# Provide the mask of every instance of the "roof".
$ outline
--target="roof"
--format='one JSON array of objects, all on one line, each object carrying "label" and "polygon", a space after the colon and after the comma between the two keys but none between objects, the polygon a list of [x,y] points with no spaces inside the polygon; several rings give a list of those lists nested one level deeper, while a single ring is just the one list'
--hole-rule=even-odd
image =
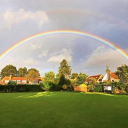
[{"label": "roof", "polygon": [[12,77],[11,81],[12,80],[28,80],[24,77]]},{"label": "roof", "polygon": [[120,78],[113,72],[112,74],[111,72],[111,78],[118,79]]},{"label": "roof", "polygon": [[[91,81],[92,78],[95,78],[97,81],[102,75],[100,73],[99,75],[89,76],[86,81],[87,82]],[[100,79],[100,81],[101,81],[101,80]]]},{"label": "roof", "polygon": [[1,80],[11,80],[11,77],[7,76],[6,76]]}]

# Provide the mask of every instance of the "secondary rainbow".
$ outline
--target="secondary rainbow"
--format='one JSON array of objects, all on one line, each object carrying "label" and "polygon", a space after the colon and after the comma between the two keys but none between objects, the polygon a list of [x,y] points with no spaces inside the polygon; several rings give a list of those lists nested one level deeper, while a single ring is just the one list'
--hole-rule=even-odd
[{"label": "secondary rainbow", "polygon": [[53,30],[55,31],[50,31],[37,34],[24,39],[24,40],[18,42],[8,49],[3,53],[0,55],[0,60],[3,58],[13,50],[23,44],[26,43],[31,40],[39,37],[46,36],[54,34],[63,34],[65,33],[70,34],[74,34],[88,37],[98,41],[104,44],[105,44],[115,50],[128,60],[128,54],[120,48],[114,44],[98,36],[90,34],[85,32],[74,30]]}]

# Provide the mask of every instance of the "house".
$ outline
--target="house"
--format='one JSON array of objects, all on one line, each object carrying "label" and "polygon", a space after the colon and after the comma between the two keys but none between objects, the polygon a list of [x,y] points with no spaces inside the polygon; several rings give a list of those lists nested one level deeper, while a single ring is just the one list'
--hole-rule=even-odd
[{"label": "house", "polygon": [[116,74],[115,72],[111,72],[109,69],[108,71],[105,75],[102,80],[102,82],[119,82],[120,80]]},{"label": "house", "polygon": [[12,77],[11,75],[9,76],[5,76],[0,82],[1,85],[5,85],[10,81],[14,81],[18,84],[37,84],[41,82],[42,82],[41,78],[36,78],[31,81],[31,82],[26,80],[28,79],[25,77]]},{"label": "house", "polygon": [[26,78],[24,77],[13,77],[10,75],[11,76],[6,76],[1,80],[1,84],[4,85],[5,85],[10,81],[14,81],[18,84],[27,84],[28,83]]},{"label": "house", "polygon": [[89,76],[86,80],[87,83],[89,83],[93,78],[96,79],[97,84],[98,83],[102,82],[103,77],[104,76],[100,74],[98,75]]}]

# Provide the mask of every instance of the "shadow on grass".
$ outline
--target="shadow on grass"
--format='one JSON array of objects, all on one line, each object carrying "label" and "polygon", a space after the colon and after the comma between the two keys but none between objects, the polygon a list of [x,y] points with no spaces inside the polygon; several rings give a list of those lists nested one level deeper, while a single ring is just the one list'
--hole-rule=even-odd
[{"label": "shadow on grass", "polygon": [[44,96],[51,96],[52,92],[39,92],[39,93],[32,95],[33,94],[24,95],[16,97],[17,98],[36,98]]}]

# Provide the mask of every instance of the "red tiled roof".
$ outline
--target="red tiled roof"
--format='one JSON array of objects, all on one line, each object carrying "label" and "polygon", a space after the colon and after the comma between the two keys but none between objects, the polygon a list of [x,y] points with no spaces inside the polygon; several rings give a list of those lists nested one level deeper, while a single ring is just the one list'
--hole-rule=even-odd
[{"label": "red tiled roof", "polygon": [[119,79],[117,75],[115,73],[111,73],[111,78],[118,79]]},{"label": "red tiled roof", "polygon": [[26,80],[26,78],[24,77],[12,77],[11,81],[12,80]]},{"label": "red tiled roof", "polygon": [[91,81],[92,78],[95,78],[97,81],[99,79],[101,75],[96,75],[92,76],[89,76],[86,81],[87,82]]}]

